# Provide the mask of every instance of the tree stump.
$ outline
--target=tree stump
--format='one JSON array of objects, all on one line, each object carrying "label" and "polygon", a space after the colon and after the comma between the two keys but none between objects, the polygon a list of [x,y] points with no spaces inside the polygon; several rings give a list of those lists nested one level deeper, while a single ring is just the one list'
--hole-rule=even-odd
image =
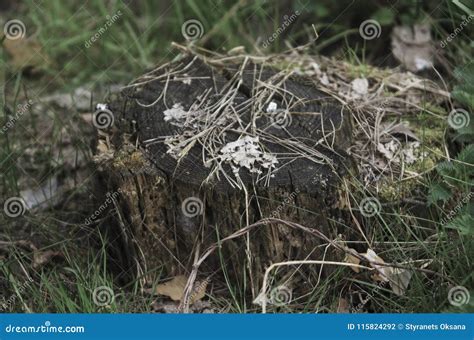
[{"label": "tree stump", "polygon": [[[124,268],[133,268],[135,275],[148,274],[163,268],[168,275],[188,274],[194,261],[208,247],[251,223],[271,217],[298,223],[333,236],[338,232],[332,220],[338,217],[339,190],[342,178],[352,166],[344,151],[350,142],[351,129],[350,118],[343,107],[327,94],[319,91],[310,79],[295,74],[288,67],[248,57],[212,58],[195,54],[187,54],[142,76],[125,88],[120,97],[109,103],[108,109],[96,113],[97,122],[101,114],[113,113],[115,119],[114,132],[101,133],[98,158],[109,192],[119,192],[114,228],[124,250],[119,253]],[[321,240],[300,230],[291,229],[282,224],[270,223],[222,244],[199,268],[200,275],[209,276],[222,270],[239,283],[248,277],[253,294],[257,291],[266,266],[279,261],[321,258]]]}]

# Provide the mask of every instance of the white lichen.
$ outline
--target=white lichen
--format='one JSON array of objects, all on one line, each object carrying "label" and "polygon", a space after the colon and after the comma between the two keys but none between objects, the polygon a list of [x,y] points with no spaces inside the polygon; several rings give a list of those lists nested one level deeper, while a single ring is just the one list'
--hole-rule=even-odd
[{"label": "white lichen", "polygon": [[174,125],[181,125],[182,121],[186,119],[187,113],[188,112],[183,109],[183,107],[181,103],[175,103],[171,109],[168,109],[163,112],[164,114],[164,120]]},{"label": "white lichen", "polygon": [[243,167],[248,169],[252,173],[262,173],[261,168],[269,169],[274,167],[278,162],[277,158],[273,155],[263,152],[260,146],[258,137],[245,136],[233,142],[227,143],[220,151],[220,160],[232,165],[234,172],[238,172],[239,169]]},{"label": "white lichen", "polygon": [[277,109],[278,108],[277,103],[276,103],[272,101],[268,104],[266,111],[268,113],[275,112]]},{"label": "white lichen", "polygon": [[368,86],[369,88],[368,80],[365,78],[356,78],[351,82],[352,90],[355,96],[358,97],[362,97],[368,94]]},{"label": "white lichen", "polygon": [[419,151],[420,143],[416,141],[406,143],[403,145],[398,142],[392,140],[387,143],[379,143],[377,149],[385,158],[392,162],[397,163],[403,162],[409,165],[413,164],[421,158],[425,157],[427,155]]}]

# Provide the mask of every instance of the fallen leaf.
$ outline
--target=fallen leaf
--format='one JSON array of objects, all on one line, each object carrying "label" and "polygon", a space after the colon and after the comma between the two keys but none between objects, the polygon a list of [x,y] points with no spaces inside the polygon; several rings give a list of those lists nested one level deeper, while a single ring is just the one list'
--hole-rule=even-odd
[{"label": "fallen leaf", "polygon": [[54,257],[61,256],[62,256],[61,252],[57,251],[49,250],[45,251],[35,251],[33,254],[33,268],[36,269],[46,264],[51,261]]},{"label": "fallen leaf", "polygon": [[[364,254],[362,254],[366,259],[370,261],[370,265],[375,269],[379,272],[371,277],[376,281],[387,282],[390,280],[388,278],[391,272],[391,268],[383,265],[385,262],[382,258],[377,255],[372,249],[367,249],[367,252]],[[380,265],[375,263],[373,262],[380,263]]]},{"label": "fallen leaf", "polygon": [[391,272],[389,276],[389,280],[392,290],[396,295],[400,296],[404,295],[408,286],[413,275],[413,272],[409,270],[401,268],[390,268]]},{"label": "fallen leaf", "polygon": [[391,37],[392,51],[393,54],[398,61],[410,71],[414,72],[429,68],[433,65],[433,49],[431,35],[431,29],[429,25],[423,24],[425,25],[403,26],[397,26],[393,29]]},{"label": "fallen leaf", "polygon": [[[157,294],[166,296],[170,297],[173,301],[180,301],[183,299],[184,291],[188,280],[184,275],[179,275],[168,281],[164,283],[158,285],[155,290]],[[205,295],[206,290],[209,280],[204,280],[195,282],[193,289],[191,293],[189,303],[192,304],[197,301],[201,300]]]},{"label": "fallen leaf", "polygon": [[181,276],[176,276],[171,280],[164,283],[160,284],[156,287],[156,293],[162,295],[168,296],[175,301],[179,301],[182,299],[185,287],[188,279],[184,276],[180,275]]},{"label": "fallen leaf", "polygon": [[382,258],[377,255],[372,249],[368,249],[366,254],[361,254],[370,261],[371,266],[377,270],[378,274],[373,275],[372,277],[375,281],[384,282],[389,282],[390,286],[392,290],[396,295],[400,296],[404,295],[412,277],[413,273],[412,271],[406,269],[380,265],[372,262],[383,264],[386,262]]},{"label": "fallen leaf", "polygon": [[338,304],[337,308],[336,313],[348,313],[350,312],[349,303],[345,298],[341,298],[341,296],[338,300]]},{"label": "fallen leaf", "polygon": [[50,59],[43,53],[41,44],[37,40],[30,38],[26,39],[18,39],[16,40],[4,39],[3,46],[10,57],[9,64],[16,70],[30,69],[33,73],[36,72],[41,68],[50,63]]},{"label": "fallen leaf", "polygon": [[[346,249],[352,253],[348,254],[350,253],[346,253],[346,258],[345,256],[344,262],[353,264],[358,265],[360,264],[360,259],[353,254],[354,253],[358,254],[357,253],[357,251],[351,248],[348,248]],[[358,273],[360,272],[360,268],[356,266],[352,266],[350,267],[354,272]]]}]

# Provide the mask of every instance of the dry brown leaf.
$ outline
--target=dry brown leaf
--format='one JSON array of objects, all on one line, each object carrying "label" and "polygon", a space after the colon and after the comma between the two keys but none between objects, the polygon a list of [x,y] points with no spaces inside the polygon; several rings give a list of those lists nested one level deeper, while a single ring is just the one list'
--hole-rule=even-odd
[{"label": "dry brown leaf", "polygon": [[187,277],[180,275],[173,278],[173,279],[164,283],[160,284],[156,287],[156,293],[162,295],[168,296],[175,301],[181,301],[187,281]]},{"label": "dry brown leaf", "polygon": [[[186,286],[187,282],[187,278],[183,275],[179,275],[174,277],[173,279],[162,284],[159,284],[156,288],[156,293],[162,295],[168,296],[175,301],[181,301],[183,298],[184,290]],[[209,282],[207,279],[201,282],[197,281],[194,286],[190,296],[190,304],[200,300],[205,296],[206,289]]]},{"label": "dry brown leaf", "polygon": [[45,251],[35,251],[33,254],[33,268],[36,269],[46,264],[51,261],[54,257],[61,256],[62,256],[61,252],[57,251],[49,250]]},{"label": "dry brown leaf", "polygon": [[414,72],[423,70],[429,68],[433,65],[433,50],[431,35],[431,30],[430,26],[425,24],[426,25],[402,26],[397,26],[393,29],[391,38],[392,42],[392,51],[394,56],[410,71]]},{"label": "dry brown leaf", "polygon": [[[360,259],[353,254],[353,253],[357,254],[357,252],[356,250],[351,248],[348,248],[346,249],[352,253],[348,254],[346,252],[346,258],[345,256],[344,262],[353,264],[358,265],[360,264]],[[354,272],[358,273],[360,272],[360,268],[356,266],[352,266],[350,267]]]},{"label": "dry brown leaf", "polygon": [[9,63],[15,70],[30,69],[37,72],[40,67],[41,68],[50,63],[50,59],[43,53],[41,44],[38,41],[31,38],[26,39],[20,39],[16,40],[4,39],[3,46],[10,57]]},{"label": "dry brown leaf", "polygon": [[338,300],[338,306],[336,312],[339,313],[348,313],[350,312],[350,308],[349,303],[345,298],[341,298],[341,296]]}]

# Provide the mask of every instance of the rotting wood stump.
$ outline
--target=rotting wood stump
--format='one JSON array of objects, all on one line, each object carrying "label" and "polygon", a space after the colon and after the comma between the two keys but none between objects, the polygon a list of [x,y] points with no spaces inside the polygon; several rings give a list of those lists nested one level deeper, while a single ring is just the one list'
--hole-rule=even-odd
[{"label": "rotting wood stump", "polygon": [[[331,222],[339,217],[337,208],[341,179],[352,166],[344,150],[350,143],[351,127],[350,118],[343,107],[330,96],[318,90],[311,80],[297,75],[285,67],[247,57],[225,58],[211,58],[189,53],[174,61],[149,72],[132,82],[119,97],[108,103],[108,109],[95,114],[98,123],[102,114],[112,113],[115,120],[114,131],[100,132],[98,161],[109,192],[119,192],[114,230],[123,248],[119,253],[123,268],[133,268],[135,275],[149,274],[162,267],[169,276],[189,273],[194,261],[211,245],[254,222],[271,217],[294,222],[316,229],[331,237],[336,237],[337,227]],[[278,223],[272,223],[254,229],[242,236],[223,243],[199,268],[199,276],[209,276],[222,270],[239,282],[247,278],[253,294],[258,291],[265,268],[273,263],[287,260],[320,259],[324,248],[320,239]]]}]

